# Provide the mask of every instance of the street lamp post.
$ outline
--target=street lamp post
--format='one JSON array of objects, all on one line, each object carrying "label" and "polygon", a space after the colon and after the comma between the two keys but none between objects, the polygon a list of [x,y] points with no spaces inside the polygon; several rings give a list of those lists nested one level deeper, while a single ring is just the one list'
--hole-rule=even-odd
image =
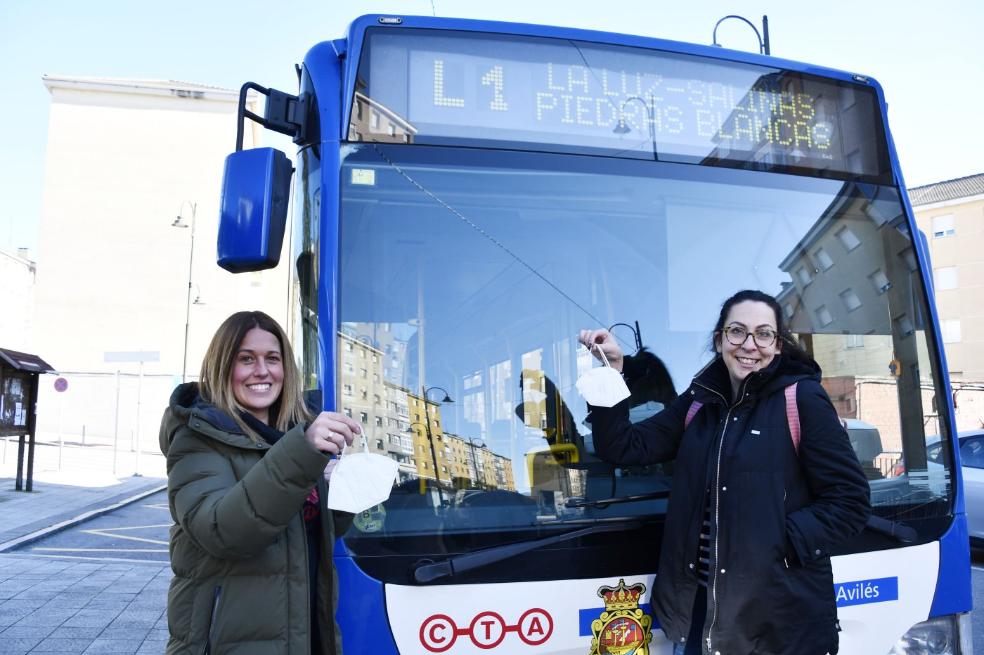
[{"label": "street lamp post", "polygon": [[435,447],[434,447],[432,435],[427,417],[425,415],[425,421],[421,422],[413,422],[410,424],[411,428],[414,426],[424,426],[425,435],[428,441],[432,458],[432,462],[434,469],[434,475],[439,496],[442,506],[444,500],[439,473]]},{"label": "street lamp post", "polygon": [[461,437],[467,440],[471,448],[472,460],[475,481],[480,489],[483,485],[479,482],[478,475],[478,471],[475,447],[475,441],[478,441],[480,447],[484,448],[484,444],[481,438]]},{"label": "street lamp post", "polygon": [[431,452],[434,469],[434,474],[442,507],[444,500],[435,448],[430,423],[430,417],[427,410],[428,392],[434,390],[438,390],[444,393],[444,398],[439,402],[443,404],[449,404],[454,402],[451,398],[446,390],[438,386],[425,387],[427,388],[422,387],[422,398],[424,405],[424,425]]},{"label": "street lamp post", "polygon": [[633,332],[636,349],[636,353],[640,352],[642,349],[641,333],[638,321],[634,321],[635,327],[626,323],[620,322],[615,323],[607,329],[609,333],[612,333],[615,327],[622,326],[629,328]]},{"label": "street lamp post", "polygon": [[[172,227],[183,228],[190,228],[190,240],[186,306],[186,318],[184,336],[183,360],[182,367],[182,384],[186,381],[188,343],[189,337],[190,314],[192,283],[194,242],[196,209],[196,203],[188,201],[182,201],[178,214],[172,223]],[[190,225],[184,222],[182,211],[185,204],[189,205],[191,209],[191,216]]]},{"label": "street lamp post", "polygon": [[648,125],[652,148],[653,159],[658,161],[658,155],[655,134],[655,120],[653,102],[646,102],[646,100],[639,96],[631,96],[624,99],[618,109],[618,121],[612,132],[618,134],[625,134],[630,133],[631,129],[626,122],[624,116],[623,111],[627,103],[634,100],[642,104],[648,120]]},{"label": "street lamp post", "polygon": [[763,31],[761,34],[752,22],[740,15],[727,15],[717,21],[712,32],[712,45],[719,47],[721,46],[716,39],[717,30],[720,24],[726,20],[733,19],[737,19],[742,21],[748,25],[754,32],[758,41],[760,54],[771,55],[768,22],[768,17],[764,14],[762,21]]}]

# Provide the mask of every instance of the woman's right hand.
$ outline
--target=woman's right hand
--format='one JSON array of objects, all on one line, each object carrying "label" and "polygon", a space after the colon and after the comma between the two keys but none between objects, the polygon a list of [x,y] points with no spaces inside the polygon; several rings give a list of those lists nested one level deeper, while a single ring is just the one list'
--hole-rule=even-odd
[{"label": "woman's right hand", "polygon": [[623,352],[615,339],[607,329],[597,329],[595,330],[581,330],[579,336],[580,343],[586,347],[600,361],[604,361],[599,350],[603,351],[611,367],[617,371],[621,372],[623,364],[624,358]]},{"label": "woman's right hand", "polygon": [[345,445],[351,445],[356,435],[361,434],[361,427],[357,422],[341,413],[325,411],[321,413],[309,426],[305,432],[305,438],[311,446],[320,451],[335,455],[340,454]]}]

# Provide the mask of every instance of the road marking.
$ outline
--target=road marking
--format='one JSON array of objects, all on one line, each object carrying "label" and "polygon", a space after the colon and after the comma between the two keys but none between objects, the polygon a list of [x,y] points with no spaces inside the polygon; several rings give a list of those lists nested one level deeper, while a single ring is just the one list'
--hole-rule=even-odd
[{"label": "road marking", "polygon": [[157,528],[169,528],[171,524],[156,524],[154,525],[128,526],[111,528],[81,530],[82,533],[120,539],[160,545],[168,545],[168,540],[153,539],[120,534],[115,533],[119,531],[134,530]]},{"label": "road marking", "polygon": [[119,502],[94,510],[86,512],[75,517],[8,541],[0,544],[0,553],[4,553],[19,545],[31,542],[61,530],[78,524],[88,519],[103,515],[131,503],[167,489],[167,485],[162,485],[136,494]]},{"label": "road marking", "polygon": [[143,506],[147,508],[157,509],[164,510],[169,510],[168,504],[144,504]]},{"label": "road marking", "polygon": [[117,552],[150,553],[167,553],[168,549],[139,549],[135,548],[131,549],[121,548],[87,548],[33,547],[32,551],[70,552]]},{"label": "road marking", "polygon": [[61,555],[32,554],[26,553],[16,552],[14,553],[4,553],[4,555],[11,557],[45,558],[54,559],[64,559],[81,560],[101,562],[119,562],[145,564],[165,565],[169,562],[153,559],[137,559],[125,558],[103,557],[89,557],[83,556]]}]

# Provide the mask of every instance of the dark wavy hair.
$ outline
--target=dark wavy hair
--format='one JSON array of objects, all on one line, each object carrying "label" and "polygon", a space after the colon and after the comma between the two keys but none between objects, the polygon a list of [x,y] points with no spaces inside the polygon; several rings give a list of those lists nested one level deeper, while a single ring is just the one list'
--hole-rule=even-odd
[{"label": "dark wavy hair", "polygon": [[778,335],[781,345],[781,353],[794,361],[812,362],[812,359],[790,332],[780,305],[775,297],[759,290],[746,289],[736,293],[723,303],[714,329],[711,335],[710,349],[716,352],[717,339],[721,338],[726,318],[733,306],[739,303],[748,301],[761,302],[769,306],[773,311],[775,316]]}]

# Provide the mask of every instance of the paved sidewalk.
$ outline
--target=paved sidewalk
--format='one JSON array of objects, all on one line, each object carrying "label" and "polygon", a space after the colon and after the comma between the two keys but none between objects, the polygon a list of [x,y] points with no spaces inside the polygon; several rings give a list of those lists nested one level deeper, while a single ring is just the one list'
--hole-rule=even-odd
[{"label": "paved sidewalk", "polygon": [[163,654],[167,640],[166,595],[171,574],[170,567],[157,564],[120,563],[39,558],[14,554],[0,554],[0,653],[7,655],[24,655],[28,653],[75,654],[118,653]]},{"label": "paved sidewalk", "polygon": [[145,455],[146,476],[112,475],[112,470],[119,468],[111,452],[66,451],[59,460],[54,459],[58,449],[38,447],[33,492],[14,491],[14,467],[8,459],[0,467],[0,655],[106,653],[163,653],[167,638],[165,611],[167,588],[172,574],[169,566],[162,564],[37,555],[15,550],[45,536],[147,496],[167,486],[160,456]]}]

